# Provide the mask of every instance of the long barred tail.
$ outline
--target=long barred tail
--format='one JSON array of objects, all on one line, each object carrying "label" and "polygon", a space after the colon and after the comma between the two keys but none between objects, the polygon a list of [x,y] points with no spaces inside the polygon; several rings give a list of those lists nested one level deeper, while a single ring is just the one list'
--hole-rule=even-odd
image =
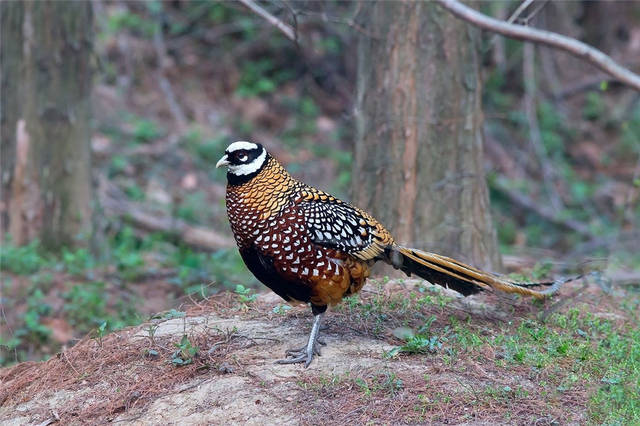
[{"label": "long barred tail", "polygon": [[[581,277],[576,277],[564,280],[534,283],[517,283],[508,281],[493,274],[485,272],[445,256],[395,245],[385,251],[390,264],[404,272],[408,275],[415,274],[432,283],[453,289],[466,296],[480,291],[484,289],[493,289],[508,293],[516,293],[541,299],[556,292],[564,283]],[[527,288],[534,286],[545,286],[550,288],[540,291]]]}]

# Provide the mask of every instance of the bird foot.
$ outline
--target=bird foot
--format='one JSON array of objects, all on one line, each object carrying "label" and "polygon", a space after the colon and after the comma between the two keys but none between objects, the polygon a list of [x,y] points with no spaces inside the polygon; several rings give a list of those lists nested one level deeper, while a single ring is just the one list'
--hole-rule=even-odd
[{"label": "bird foot", "polygon": [[312,328],[307,344],[303,347],[294,349],[290,349],[285,352],[285,359],[276,361],[277,364],[284,364],[305,363],[305,368],[309,367],[314,355],[320,355],[319,345],[323,345],[327,344],[318,337],[322,314],[317,314],[314,318],[314,322]]},{"label": "bird foot", "polygon": [[327,344],[322,340],[318,339],[313,346],[313,350],[308,352],[308,346],[304,346],[299,348],[292,348],[285,351],[285,359],[278,360],[274,363],[279,364],[284,364],[305,363],[305,368],[309,366],[312,360],[314,355],[321,356],[321,353],[319,347],[320,345],[324,346]]},{"label": "bird foot", "polygon": [[275,361],[276,364],[286,364],[305,363],[305,369],[309,366],[313,358],[314,352],[307,352],[306,348],[302,348],[299,352],[292,350],[288,350],[286,353],[287,358]]},{"label": "bird foot", "polygon": [[[304,347],[296,348],[291,348],[285,351],[285,355],[286,357],[293,356],[293,357],[298,356],[302,353],[304,352],[306,353],[307,346],[302,346]],[[318,339],[316,341],[316,345],[314,345],[314,354],[320,356],[321,356],[320,350],[318,346],[318,344],[324,346],[326,346],[326,342],[324,340]]]}]

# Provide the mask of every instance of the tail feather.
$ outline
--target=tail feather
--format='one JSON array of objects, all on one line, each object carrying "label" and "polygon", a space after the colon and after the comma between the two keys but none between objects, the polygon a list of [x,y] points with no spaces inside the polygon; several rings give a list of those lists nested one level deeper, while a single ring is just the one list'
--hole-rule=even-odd
[{"label": "tail feather", "polygon": [[[456,290],[465,296],[476,293],[484,289],[491,289],[498,290],[508,293],[516,293],[541,299],[556,292],[564,283],[578,278],[564,280],[534,283],[517,283],[506,280],[496,275],[482,271],[451,258],[437,254],[395,245],[386,251],[389,262],[395,267],[402,270],[409,275],[413,273],[433,283]],[[544,290],[533,290],[527,287],[544,286],[550,287]]]}]

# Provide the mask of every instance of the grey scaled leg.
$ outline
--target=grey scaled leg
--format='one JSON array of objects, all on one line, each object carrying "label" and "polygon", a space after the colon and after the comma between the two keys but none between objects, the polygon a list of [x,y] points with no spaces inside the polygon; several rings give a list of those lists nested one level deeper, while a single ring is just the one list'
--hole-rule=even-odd
[{"label": "grey scaled leg", "polygon": [[313,354],[321,355],[317,344],[325,344],[318,339],[321,319],[324,314],[315,314],[313,324],[307,345],[301,348],[287,350],[285,354],[286,358],[275,362],[278,364],[282,364],[305,363],[305,368],[309,366],[313,358]]}]

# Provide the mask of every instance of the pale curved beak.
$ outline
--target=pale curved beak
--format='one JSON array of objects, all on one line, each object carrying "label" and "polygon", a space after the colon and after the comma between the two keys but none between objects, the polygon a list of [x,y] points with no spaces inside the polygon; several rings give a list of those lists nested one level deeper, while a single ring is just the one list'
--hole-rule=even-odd
[{"label": "pale curved beak", "polygon": [[225,154],[216,164],[216,168],[223,167],[221,166],[226,166],[230,164],[228,158],[229,157]]}]

